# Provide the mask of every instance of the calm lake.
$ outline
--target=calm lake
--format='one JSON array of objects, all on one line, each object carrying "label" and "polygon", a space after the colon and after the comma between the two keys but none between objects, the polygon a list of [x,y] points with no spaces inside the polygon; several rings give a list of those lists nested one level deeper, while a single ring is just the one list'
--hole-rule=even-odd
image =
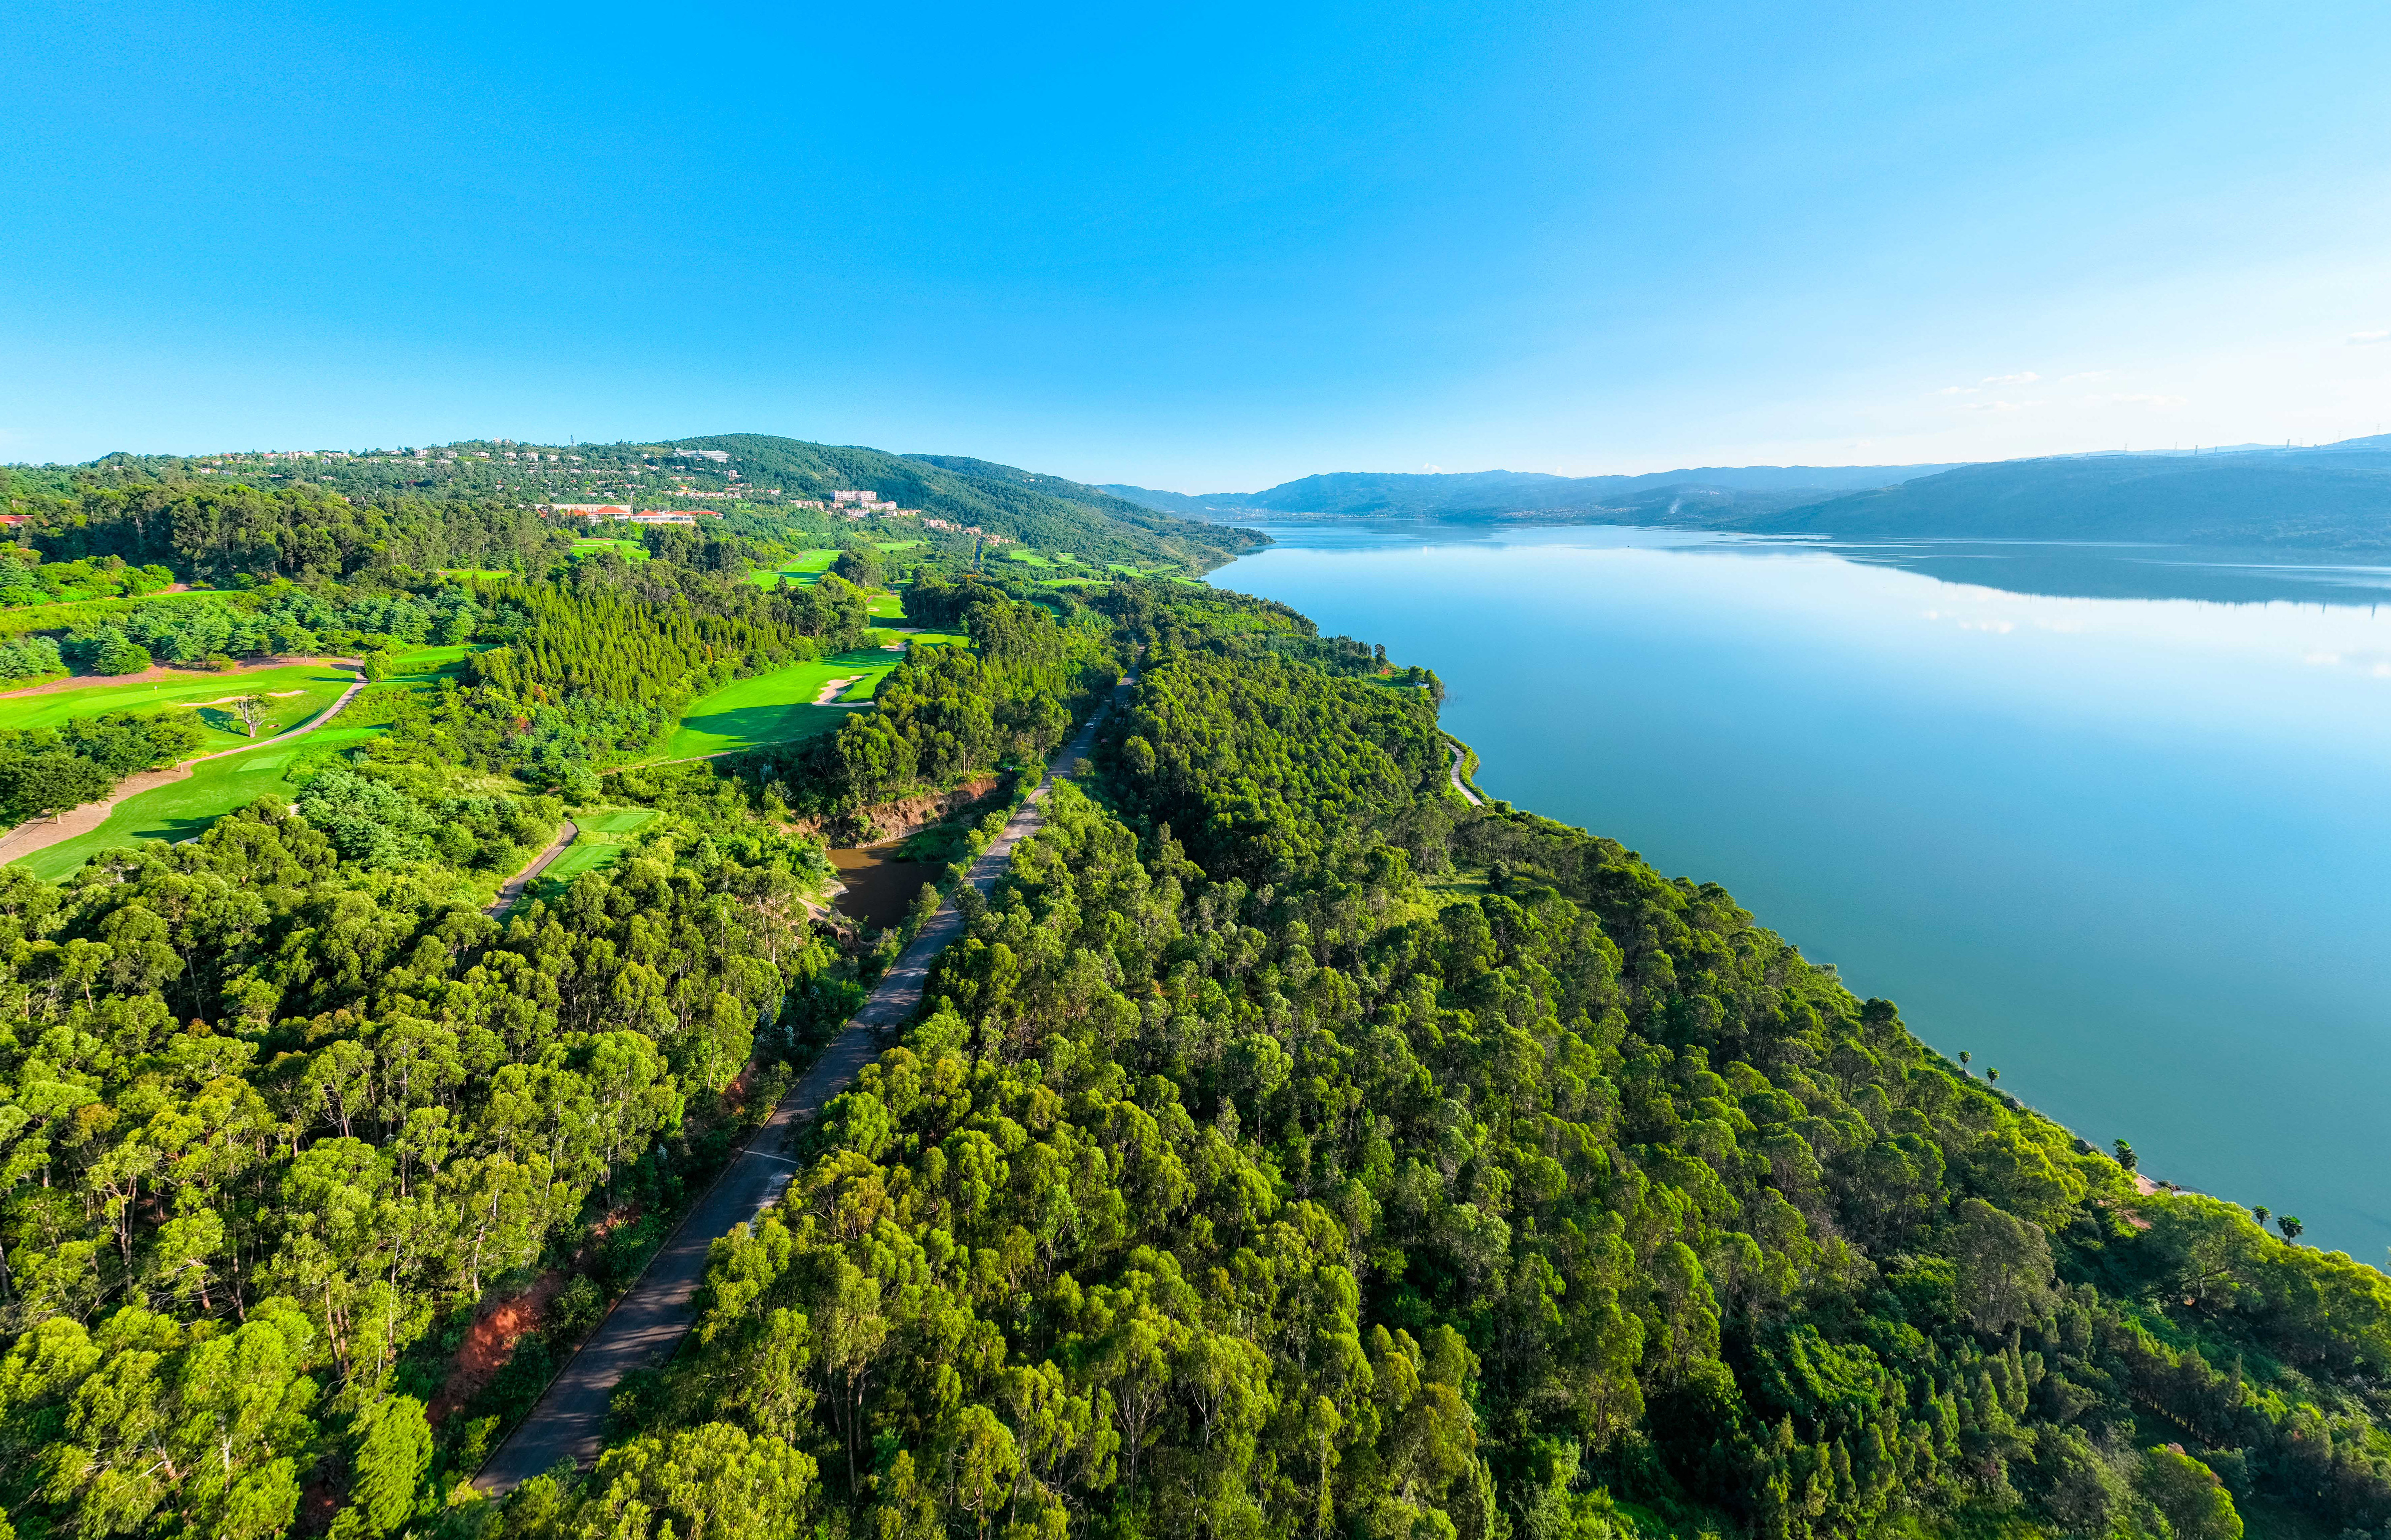
[{"label": "calm lake", "polygon": [[1393,661],[1432,666],[1447,684],[1444,725],[1480,751],[1488,793],[1622,841],[1668,873],[1721,882],[1764,923],[1839,969],[1855,993],[1894,998],[1919,1036],[2001,1072],[2000,1085],[2100,1145],[2126,1136],[2153,1177],[2305,1218],[2307,1240],[2383,1266],[2391,1231],[2382,1122],[2391,1093],[2391,571],[2166,548],[1917,543],[1836,547],[1621,528],[1263,526],[1282,543],[1213,574],[1215,584],[1289,602],[1330,632],[1384,643]]}]

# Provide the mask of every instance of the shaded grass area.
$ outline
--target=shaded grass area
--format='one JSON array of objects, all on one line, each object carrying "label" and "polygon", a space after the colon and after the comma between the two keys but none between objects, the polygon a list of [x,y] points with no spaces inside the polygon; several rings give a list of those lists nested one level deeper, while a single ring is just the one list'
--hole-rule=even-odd
[{"label": "shaded grass area", "polygon": [[832,680],[859,676],[859,682],[843,690],[841,700],[868,700],[880,681],[900,659],[900,653],[873,647],[778,669],[734,682],[694,701],[654,760],[677,760],[791,741],[834,730],[850,712],[850,708],[812,703]]},{"label": "shaded grass area", "polygon": [[580,832],[575,842],[553,861],[526,897],[556,898],[580,876],[589,871],[608,869],[617,864],[627,838],[658,815],[652,808],[618,808],[573,815]]},{"label": "shaded grass area", "polygon": [[431,646],[406,650],[395,659],[399,671],[385,683],[435,687],[442,678],[455,675],[462,660],[472,654],[491,649],[494,644]]},{"label": "shaded grass area", "polygon": [[31,730],[58,727],[73,719],[123,711],[145,714],[172,710],[185,712],[207,733],[199,753],[212,752],[251,742],[229,699],[255,695],[267,699],[258,738],[270,737],[310,719],[330,703],[354,678],[350,670],[317,664],[226,674],[194,673],[186,678],[134,684],[97,683],[38,695],[0,699],[0,729]]},{"label": "shaded grass area", "polygon": [[811,585],[834,563],[840,553],[836,548],[807,549],[777,568],[750,570],[747,580],[763,586],[775,586],[784,574],[796,585]]}]

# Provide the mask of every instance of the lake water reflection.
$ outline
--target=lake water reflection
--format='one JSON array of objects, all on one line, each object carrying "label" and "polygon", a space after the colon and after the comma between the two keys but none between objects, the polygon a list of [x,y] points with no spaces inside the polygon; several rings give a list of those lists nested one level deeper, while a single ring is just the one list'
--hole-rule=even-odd
[{"label": "lake water reflection", "polygon": [[1447,682],[1446,725],[1480,750],[1489,793],[1623,841],[1667,872],[1723,882],[1750,910],[1868,995],[1893,997],[1921,1037],[2002,1072],[2001,1085],[2100,1143],[2129,1137],[2154,1176],[2305,1218],[2308,1240],[2383,1265],[2391,1226],[2379,1123],[2391,1077],[2391,571],[2150,547],[1881,543],[1841,548],[1617,528],[1267,526],[1281,543],[1213,575],[1216,584],[1287,601],[1333,632],[1385,643],[1396,662],[1430,665]]}]

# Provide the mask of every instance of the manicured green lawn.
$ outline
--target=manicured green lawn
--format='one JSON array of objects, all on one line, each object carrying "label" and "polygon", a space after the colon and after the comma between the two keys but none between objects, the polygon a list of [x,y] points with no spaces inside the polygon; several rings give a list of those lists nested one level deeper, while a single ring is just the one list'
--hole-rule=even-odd
[{"label": "manicured green lawn", "polygon": [[167,709],[184,710],[207,731],[200,752],[204,753],[252,741],[240,725],[232,699],[253,694],[268,699],[259,737],[269,737],[312,718],[333,701],[354,678],[350,671],[327,665],[294,665],[286,667],[232,674],[198,673],[153,683],[113,685],[97,682],[72,688],[0,700],[0,729],[55,728],[72,719],[125,711],[146,713]]},{"label": "manicured green lawn", "polygon": [[562,892],[575,878],[588,871],[609,869],[618,861],[626,837],[656,815],[653,808],[604,809],[573,815],[581,832],[574,844],[562,853],[542,875],[532,896],[552,898]]},{"label": "manicured green lawn", "polygon": [[694,702],[655,760],[677,760],[800,739],[835,729],[850,712],[851,707],[812,704],[815,698],[832,679],[862,676],[839,698],[850,701],[868,700],[881,679],[900,659],[900,652],[874,648],[782,668],[733,683]]},{"label": "manicured green lawn", "polygon": [[187,779],[144,792],[119,804],[98,828],[21,858],[17,863],[44,879],[56,880],[68,876],[98,852],[145,840],[182,841],[196,837],[220,817],[265,794],[288,799],[292,789],[282,776],[298,756],[357,746],[384,729],[332,726],[282,743],[268,742],[256,750],[200,763]]},{"label": "manicured green lawn", "polygon": [[810,584],[834,563],[840,553],[836,548],[807,550],[775,569],[756,569],[750,571],[749,580],[762,586],[776,586],[783,573],[800,586]]}]

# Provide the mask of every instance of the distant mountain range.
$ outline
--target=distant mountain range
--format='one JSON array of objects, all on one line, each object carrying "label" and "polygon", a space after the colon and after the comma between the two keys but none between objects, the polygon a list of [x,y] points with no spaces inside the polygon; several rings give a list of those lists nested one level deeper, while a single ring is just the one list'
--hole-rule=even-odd
[{"label": "distant mountain range", "polygon": [[1099,489],[1150,507],[1195,518],[1250,518],[1259,512],[1325,517],[1502,519],[1545,513],[1574,513],[1663,502],[1683,490],[1772,502],[1789,494],[1809,494],[1796,501],[1813,500],[1818,494],[1867,489],[1955,468],[1950,465],[1908,466],[1707,468],[1639,474],[1574,478],[1541,473],[1505,471],[1423,474],[1338,472],[1309,476],[1257,493],[1183,494],[1112,483]]},{"label": "distant mountain range", "polygon": [[1186,495],[1111,483],[1099,489],[1160,511],[1222,521],[1276,518],[1428,519],[1480,521],[1590,521],[1833,536],[2142,541],[2358,552],[2391,550],[2391,434],[2315,447],[2242,446],[2201,453],[2106,454],[1955,465],[1702,468],[1626,476],[1569,477],[1504,471],[1449,474],[1336,473],[1305,477],[1258,493]]}]

